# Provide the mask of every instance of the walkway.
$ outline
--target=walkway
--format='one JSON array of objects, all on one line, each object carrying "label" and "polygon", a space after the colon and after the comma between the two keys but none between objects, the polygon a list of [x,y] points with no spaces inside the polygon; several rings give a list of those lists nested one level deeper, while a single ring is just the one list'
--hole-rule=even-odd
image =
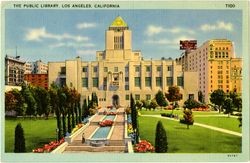
[{"label": "walkway", "polygon": [[[221,128],[216,127],[204,124],[199,123],[195,123],[192,125],[194,125],[206,128],[217,131],[229,134],[236,136],[242,137],[242,133],[235,132],[230,130],[228,130]],[[151,117],[155,117],[165,119],[176,121],[180,122],[178,121],[180,120],[176,119],[167,117],[163,117],[160,115],[142,115],[140,116]]]},{"label": "walkway", "polygon": [[75,139],[68,145],[63,153],[73,153],[100,152],[109,152],[122,153],[126,152],[127,149],[126,144],[124,139],[125,137],[125,113],[124,115],[125,110],[124,108],[120,108],[114,111],[118,112],[117,113],[116,118],[113,125],[113,130],[111,130],[112,133],[110,139],[108,139],[109,144],[101,147],[98,147],[92,146],[86,142],[82,144],[82,135],[84,132],[84,138],[88,138],[95,132],[98,127],[99,129],[99,125],[98,123],[107,115],[104,115],[104,111],[106,111],[111,110],[106,108],[101,108],[96,115],[94,115],[86,129],[82,131],[83,132],[78,135],[77,135]]}]

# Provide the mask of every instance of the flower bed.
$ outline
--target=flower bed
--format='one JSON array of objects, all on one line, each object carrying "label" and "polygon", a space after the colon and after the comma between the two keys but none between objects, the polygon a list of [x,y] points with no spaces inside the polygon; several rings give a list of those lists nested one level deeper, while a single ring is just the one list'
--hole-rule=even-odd
[{"label": "flower bed", "polygon": [[83,126],[83,124],[78,124],[75,126],[76,127],[72,129],[71,134],[75,133],[75,132]]},{"label": "flower bed", "polygon": [[201,107],[197,108],[193,108],[192,111],[210,111],[210,109],[206,107]]},{"label": "flower bed", "polygon": [[127,131],[128,135],[134,132],[133,129],[132,124],[128,124],[127,129]]},{"label": "flower bed", "polygon": [[111,120],[105,120],[101,122],[99,122],[99,124],[101,127],[112,126],[113,125],[113,121]]},{"label": "flower bed", "polygon": [[60,139],[62,140],[56,141],[52,141],[48,144],[46,144],[41,148],[37,148],[32,151],[34,153],[48,153],[55,149],[56,148],[60,145],[65,142],[64,138]]},{"label": "flower bed", "polygon": [[154,152],[155,148],[151,145],[151,143],[145,140],[141,140],[138,144],[135,145],[134,151],[138,153],[139,153]]}]

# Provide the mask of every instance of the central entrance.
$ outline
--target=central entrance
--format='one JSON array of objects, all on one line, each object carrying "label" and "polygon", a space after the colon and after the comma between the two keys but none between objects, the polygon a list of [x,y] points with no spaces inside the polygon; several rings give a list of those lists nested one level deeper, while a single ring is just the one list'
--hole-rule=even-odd
[{"label": "central entrance", "polygon": [[113,106],[117,107],[118,106],[120,105],[119,100],[119,96],[115,94],[115,95],[112,96],[112,102]]}]

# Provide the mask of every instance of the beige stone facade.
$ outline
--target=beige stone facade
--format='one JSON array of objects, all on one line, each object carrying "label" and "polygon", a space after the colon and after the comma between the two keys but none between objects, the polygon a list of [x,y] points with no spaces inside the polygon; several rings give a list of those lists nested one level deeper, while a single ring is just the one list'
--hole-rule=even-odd
[{"label": "beige stone facade", "polygon": [[96,52],[96,61],[86,62],[88,61],[82,61],[79,57],[75,59],[69,60],[62,62],[48,62],[49,70],[49,85],[53,82],[63,85],[65,84],[70,87],[75,87],[85,98],[93,92],[97,93],[99,99],[99,103],[104,106],[111,105],[114,101],[114,99],[118,100],[121,105],[125,106],[129,105],[129,95],[132,93],[137,101],[142,99],[149,100],[153,99],[158,90],[162,90],[163,92],[167,92],[169,86],[176,85],[180,87],[181,92],[183,95],[183,100],[180,101],[181,104],[190,97],[191,98],[198,99],[198,76],[197,72],[189,71],[182,71],[182,65],[177,65],[175,60],[143,60],[141,52],[138,50],[132,50],[132,32],[121,17],[117,17],[106,31],[105,50]]},{"label": "beige stone facade", "polygon": [[179,58],[176,59],[177,63],[178,64],[182,65],[183,71],[194,71],[198,72],[199,80],[199,88],[205,96],[205,101],[208,102],[209,100],[210,93],[217,89],[221,89],[226,93],[232,90],[236,90],[241,95],[242,75],[241,73],[242,69],[242,62],[241,58],[236,58],[234,51],[234,46],[232,41],[225,39],[216,39],[214,40],[210,40],[206,42],[195,50],[190,52],[187,52]]}]

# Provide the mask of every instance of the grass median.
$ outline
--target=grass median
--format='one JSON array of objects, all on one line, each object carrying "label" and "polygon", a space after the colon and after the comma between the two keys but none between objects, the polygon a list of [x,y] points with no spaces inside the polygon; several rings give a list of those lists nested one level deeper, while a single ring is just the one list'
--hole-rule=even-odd
[{"label": "grass median", "polygon": [[168,141],[169,147],[168,153],[241,153],[241,137],[239,137],[220,132],[197,126],[190,126],[190,129],[186,129],[186,125],[182,124],[178,122],[160,118],[150,117],[139,117],[139,121],[140,131],[139,129],[141,139],[145,139],[149,141],[154,144],[156,125],[159,119],[161,120],[167,132]]},{"label": "grass median", "polygon": [[38,147],[42,147],[43,145],[48,143],[53,140],[56,140],[56,120],[55,118],[51,118],[47,120],[41,119],[31,119],[27,118],[25,119],[6,119],[5,122],[5,152],[13,152],[14,150],[14,141],[15,129],[16,125],[20,122],[21,123],[24,130],[24,134],[26,146],[26,151],[31,153],[33,149]]}]

